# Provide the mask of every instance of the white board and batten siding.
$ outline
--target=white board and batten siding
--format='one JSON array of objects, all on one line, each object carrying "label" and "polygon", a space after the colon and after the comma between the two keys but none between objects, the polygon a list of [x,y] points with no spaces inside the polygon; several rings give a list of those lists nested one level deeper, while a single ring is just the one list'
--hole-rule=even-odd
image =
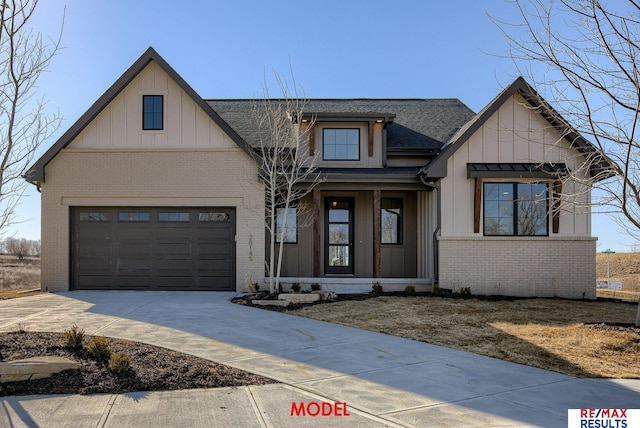
[{"label": "white board and batten siding", "polygon": [[[127,149],[220,149],[241,150],[221,128],[209,118],[206,114],[155,62],[151,62],[127,85],[72,142],[65,150],[82,149],[92,150]],[[163,119],[164,129],[157,131],[141,131],[142,99],[144,95],[162,95],[164,99]]]},{"label": "white board and batten siding", "polygon": [[[474,234],[473,228],[474,202],[474,180],[467,178],[467,163],[565,163],[573,172],[584,160],[552,126],[526,103],[520,95],[516,94],[509,99],[449,158],[447,167],[448,175],[442,181],[442,237],[482,236],[482,224],[479,234]],[[563,183],[563,194],[574,195],[563,197],[563,208],[561,212],[559,233],[554,235],[550,228],[550,235],[561,237],[590,237],[590,210],[589,212],[590,193],[578,183]],[[512,178],[504,181],[514,181]]]}]

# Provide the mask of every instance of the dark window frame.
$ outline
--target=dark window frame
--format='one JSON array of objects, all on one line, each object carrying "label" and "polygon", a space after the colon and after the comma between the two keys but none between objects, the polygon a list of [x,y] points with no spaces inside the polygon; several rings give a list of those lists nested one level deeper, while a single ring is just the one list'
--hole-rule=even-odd
[{"label": "dark window frame", "polygon": [[[142,110],[142,129],[144,130],[155,131],[164,130],[164,95],[143,95]],[[159,103],[160,110],[156,111],[158,106],[155,101],[150,107],[151,111],[147,110],[147,99],[160,100],[160,105]]]},{"label": "dark window frame", "polygon": [[[337,161],[342,162],[347,161],[356,162],[361,160],[361,129],[357,127],[326,127],[322,129],[322,153],[323,161]],[[357,158],[326,158],[326,131],[357,131]]]},{"label": "dark window frame", "polygon": [[[550,202],[549,183],[544,181],[526,182],[492,182],[488,181],[483,183],[482,195],[483,209],[483,236],[495,237],[508,236],[517,236],[524,237],[528,236],[549,237],[549,223],[550,219],[549,210]],[[534,234],[528,233],[522,233],[519,229],[519,209],[521,203],[534,202],[539,201],[538,203],[542,202],[543,198],[535,199],[520,199],[518,191],[519,185],[528,185],[541,184],[545,186],[544,209],[544,233],[538,233]],[[512,204],[511,208],[512,210],[510,215],[496,216],[487,216],[487,185],[507,185],[511,186],[511,190],[512,200],[505,201]],[[503,217],[512,219],[512,224],[511,233],[499,234],[487,233],[487,217],[492,218],[498,218]]]},{"label": "dark window frame", "polygon": [[[382,197],[380,200],[380,229],[381,227],[380,235],[381,245],[403,245],[403,227],[404,205],[404,199],[401,197]],[[397,214],[397,221],[395,225],[396,235],[396,242],[383,242],[384,233],[384,229],[392,229],[390,228],[384,228],[384,210],[399,209],[399,214]],[[399,202],[399,207],[385,208],[385,202]]]}]

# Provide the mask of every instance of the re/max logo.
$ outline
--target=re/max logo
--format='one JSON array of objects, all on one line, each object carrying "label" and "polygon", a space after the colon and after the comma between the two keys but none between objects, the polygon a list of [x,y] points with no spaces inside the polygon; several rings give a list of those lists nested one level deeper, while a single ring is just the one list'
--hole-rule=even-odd
[{"label": "re/max logo", "polygon": [[580,409],[580,418],[627,418],[627,409]]},{"label": "re/max logo", "polygon": [[326,417],[335,416],[333,417],[351,416],[348,411],[346,402],[310,402],[306,403],[302,402],[298,403],[292,402],[290,416],[308,416],[315,417],[319,416]]}]

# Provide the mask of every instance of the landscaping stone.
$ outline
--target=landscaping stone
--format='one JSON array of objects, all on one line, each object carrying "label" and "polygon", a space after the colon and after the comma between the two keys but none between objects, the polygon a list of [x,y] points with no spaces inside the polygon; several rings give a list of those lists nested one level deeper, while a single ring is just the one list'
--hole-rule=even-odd
[{"label": "landscaping stone", "polygon": [[269,306],[269,305],[274,306],[280,306],[285,307],[289,305],[290,303],[289,301],[281,300],[251,300],[252,304],[256,305],[260,305]]},{"label": "landscaping stone", "polygon": [[46,378],[65,370],[74,369],[80,369],[79,363],[68,358],[53,356],[42,356],[4,362],[0,362],[0,383]]},{"label": "landscaping stone", "polygon": [[309,303],[314,302],[320,300],[320,295],[317,293],[282,293],[278,295],[278,300],[284,300],[288,301],[292,303]]}]

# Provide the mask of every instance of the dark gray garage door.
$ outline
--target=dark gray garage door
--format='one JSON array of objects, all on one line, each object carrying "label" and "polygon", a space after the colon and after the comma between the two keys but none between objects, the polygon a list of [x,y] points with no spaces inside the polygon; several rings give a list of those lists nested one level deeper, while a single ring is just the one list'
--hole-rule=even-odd
[{"label": "dark gray garage door", "polygon": [[74,288],[84,290],[108,290],[235,290],[235,208],[132,208],[76,207],[72,210],[72,279]]}]

